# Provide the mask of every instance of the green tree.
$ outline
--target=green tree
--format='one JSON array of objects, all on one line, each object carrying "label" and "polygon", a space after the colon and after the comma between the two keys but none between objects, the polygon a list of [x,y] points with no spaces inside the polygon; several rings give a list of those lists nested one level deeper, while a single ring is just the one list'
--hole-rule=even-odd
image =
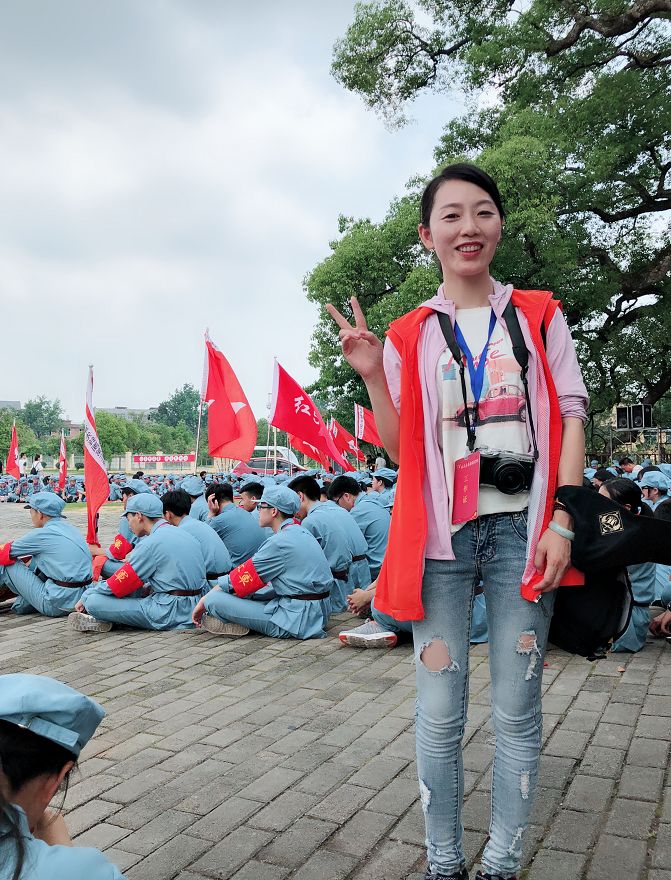
[{"label": "green tree", "polygon": [[159,404],[154,420],[156,422],[173,427],[177,426],[179,422],[183,422],[194,435],[197,429],[200,398],[199,392],[192,384],[186,384],[180,389],[176,389],[171,397]]},{"label": "green tree", "polygon": [[17,418],[17,413],[13,410],[4,409],[0,411],[0,458],[6,462],[7,455],[11,439],[11,432],[13,423],[16,422],[17,435],[19,446],[19,451],[31,456],[41,451],[41,446],[33,430],[26,425],[20,418]]},{"label": "green tree", "polygon": [[[671,324],[671,201],[670,0],[596,0],[587,8],[567,0],[532,0],[517,11],[509,0],[420,0],[414,5],[398,0],[357,5],[353,24],[334,50],[333,73],[393,124],[403,124],[406,104],[424,89],[464,88],[472,100],[467,117],[449,123],[435,153],[438,167],[462,158],[476,160],[498,180],[508,212],[505,236],[496,258],[495,273],[519,286],[552,288],[562,297],[592,396],[593,412],[604,411],[620,399],[641,397],[654,404],[671,388],[671,368],[666,352]],[[307,278],[308,296],[323,304],[330,299],[341,304],[358,286],[376,329],[433,292],[433,268],[415,244],[404,241],[392,261],[376,245],[401,218],[403,199],[377,227],[365,221],[344,223],[333,254]],[[359,382],[343,368],[332,343],[333,329],[323,317],[313,339],[312,362],[321,367],[319,384],[334,397],[361,391]],[[417,191],[413,181],[409,206],[416,212]],[[477,104],[486,87],[487,107]]]},{"label": "green tree", "polygon": [[40,396],[27,402],[21,412],[21,419],[27,426],[31,428],[39,439],[47,437],[60,427],[63,416],[62,406],[59,400],[49,400],[44,396]]}]

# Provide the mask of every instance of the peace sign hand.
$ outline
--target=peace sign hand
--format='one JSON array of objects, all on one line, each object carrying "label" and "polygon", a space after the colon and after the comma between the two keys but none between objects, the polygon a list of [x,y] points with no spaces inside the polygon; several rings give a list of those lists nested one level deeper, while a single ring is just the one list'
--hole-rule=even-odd
[{"label": "peace sign hand", "polygon": [[326,305],[327,311],[340,328],[339,336],[344,357],[353,369],[366,381],[375,377],[383,368],[383,344],[367,327],[367,322],[356,297],[352,297],[350,301],[354,318],[354,326],[331,304]]}]

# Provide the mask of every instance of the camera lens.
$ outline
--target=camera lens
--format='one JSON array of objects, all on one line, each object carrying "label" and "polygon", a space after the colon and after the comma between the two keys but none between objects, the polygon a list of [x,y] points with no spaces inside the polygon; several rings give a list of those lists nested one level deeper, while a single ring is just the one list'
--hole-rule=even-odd
[{"label": "camera lens", "polygon": [[493,482],[496,488],[504,494],[513,495],[525,490],[527,488],[526,474],[524,468],[516,460],[509,458],[504,458],[499,460],[495,465],[493,471]]}]

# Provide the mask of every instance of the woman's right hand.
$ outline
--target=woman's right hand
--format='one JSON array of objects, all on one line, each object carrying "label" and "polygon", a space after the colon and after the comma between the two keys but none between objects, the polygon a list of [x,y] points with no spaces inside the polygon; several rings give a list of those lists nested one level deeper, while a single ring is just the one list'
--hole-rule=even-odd
[{"label": "woman's right hand", "polygon": [[350,300],[354,318],[354,326],[331,304],[326,305],[327,311],[340,328],[339,336],[344,357],[353,369],[366,381],[383,372],[383,344],[373,333],[368,330],[366,320],[357,299],[354,297]]}]

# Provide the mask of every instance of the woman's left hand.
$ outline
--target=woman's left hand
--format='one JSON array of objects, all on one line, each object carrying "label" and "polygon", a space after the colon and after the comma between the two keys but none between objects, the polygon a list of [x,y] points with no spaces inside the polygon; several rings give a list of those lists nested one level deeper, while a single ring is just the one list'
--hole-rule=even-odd
[{"label": "woman's left hand", "polygon": [[571,542],[566,538],[547,528],[538,543],[534,560],[534,565],[539,572],[543,572],[543,579],[533,588],[539,592],[549,592],[558,588],[563,576],[571,564]]}]

